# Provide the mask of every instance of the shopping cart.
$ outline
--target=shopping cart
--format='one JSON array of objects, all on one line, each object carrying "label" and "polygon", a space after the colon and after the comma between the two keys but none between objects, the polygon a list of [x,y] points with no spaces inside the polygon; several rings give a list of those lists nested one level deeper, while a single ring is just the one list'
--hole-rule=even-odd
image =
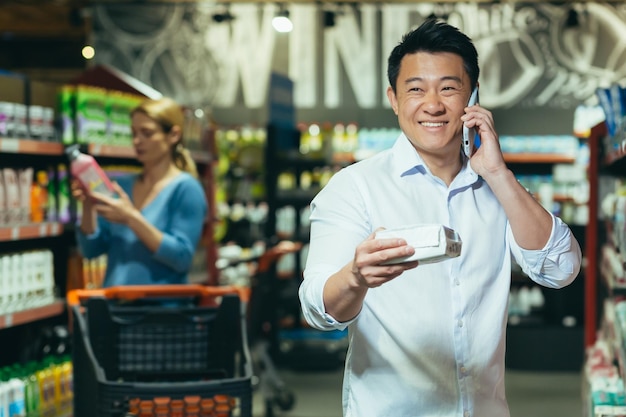
[{"label": "shopping cart", "polygon": [[129,286],[92,290],[73,290],[68,293],[73,337],[74,417],[237,417],[252,417],[252,367],[246,333],[245,310],[249,293],[248,289],[236,287],[210,287],[199,285],[166,285],[162,286]]}]

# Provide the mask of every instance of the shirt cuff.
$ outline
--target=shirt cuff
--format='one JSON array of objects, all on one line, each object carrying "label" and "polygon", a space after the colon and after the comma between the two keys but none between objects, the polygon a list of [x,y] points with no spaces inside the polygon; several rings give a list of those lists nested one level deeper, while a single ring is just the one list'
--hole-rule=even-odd
[{"label": "shirt cuff", "polygon": [[540,250],[528,250],[518,246],[517,249],[521,255],[522,267],[527,274],[532,278],[536,280],[540,280],[543,284],[551,287],[558,288],[568,284],[574,279],[578,272],[582,256],[579,245],[574,239],[568,226],[559,218],[552,215],[553,222],[551,234],[545,246]]},{"label": "shirt cuff", "polygon": [[[345,330],[356,318],[346,322],[339,322],[331,315],[326,312],[323,299],[323,291],[327,280],[316,278],[312,276],[304,280],[300,288],[300,296],[302,303],[302,311],[305,318],[309,324],[321,330]],[[322,273],[319,276],[330,276],[330,274]]]}]

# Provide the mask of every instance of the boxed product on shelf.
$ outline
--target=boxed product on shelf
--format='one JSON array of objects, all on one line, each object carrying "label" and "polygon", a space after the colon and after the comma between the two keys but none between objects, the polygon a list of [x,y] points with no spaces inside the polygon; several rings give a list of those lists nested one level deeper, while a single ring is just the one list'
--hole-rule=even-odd
[{"label": "boxed product on shelf", "polygon": [[23,139],[30,138],[38,140],[54,140],[54,111],[57,85],[56,83],[31,80],[25,75],[0,71],[0,137],[10,137]]},{"label": "boxed product on shelf", "polygon": [[130,111],[145,98],[138,95],[83,84],[73,85],[67,84],[58,89],[57,96],[57,107],[61,124],[61,142],[67,145],[77,143],[88,143],[130,146],[132,138],[130,126],[131,122]]},{"label": "boxed product on shelf", "polygon": [[37,105],[31,105],[28,109],[28,120],[29,138],[37,140],[51,141],[55,139],[54,122],[54,109],[50,107]]},{"label": "boxed product on shelf", "polygon": [[77,143],[106,143],[107,121],[106,106],[107,98],[107,94],[105,89],[90,86],[78,85],[75,91],[75,97],[74,101],[75,109],[74,118],[76,126],[75,134]]},{"label": "boxed product on shelf", "polygon": [[74,104],[73,103],[75,92],[75,86],[65,85],[59,89],[57,97],[57,109],[61,123],[61,142],[64,144],[71,144],[75,142]]},{"label": "boxed product on shelf", "polygon": [[108,91],[106,97],[106,102],[105,106],[107,119],[106,142],[112,144],[130,146],[132,141],[131,122],[130,111],[141,102],[141,97],[121,92],[113,91]]},{"label": "boxed product on shelf", "polygon": [[28,119],[28,106],[24,104],[20,103],[14,103],[14,126],[13,133],[14,137],[21,138],[26,138],[29,136]]},{"label": "boxed product on shelf", "polygon": [[623,87],[617,84],[613,84],[607,88],[598,88],[596,91],[596,95],[605,114],[605,122],[608,132],[608,136],[611,137],[618,136],[618,133],[626,127],[626,88]]},{"label": "boxed product on shelf", "polygon": [[0,101],[0,137],[12,137],[14,129],[15,108],[13,107],[15,106],[13,102],[4,101]]}]

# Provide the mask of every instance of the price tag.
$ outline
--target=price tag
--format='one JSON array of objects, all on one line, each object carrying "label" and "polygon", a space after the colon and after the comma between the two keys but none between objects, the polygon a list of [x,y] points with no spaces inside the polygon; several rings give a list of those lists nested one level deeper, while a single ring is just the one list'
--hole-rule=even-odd
[{"label": "price tag", "polygon": [[20,236],[20,228],[18,227],[14,227],[12,228],[11,229],[11,240],[18,240]]},{"label": "price tag", "polygon": [[9,314],[11,313],[4,315],[4,326],[7,327],[11,327],[13,324],[13,314]]},{"label": "price tag", "polygon": [[2,139],[0,142],[0,150],[4,152],[13,152],[15,153],[19,151],[19,140],[15,139]]},{"label": "price tag", "polygon": [[48,235],[48,228],[46,224],[44,223],[39,226],[39,235],[40,237],[44,237]]},{"label": "price tag", "polygon": [[93,144],[92,146],[91,153],[96,154],[94,155],[99,155],[103,152],[102,151],[101,147],[102,148],[100,144]]},{"label": "price tag", "polygon": [[57,223],[52,223],[51,225],[52,235],[58,235],[59,233],[59,224]]}]

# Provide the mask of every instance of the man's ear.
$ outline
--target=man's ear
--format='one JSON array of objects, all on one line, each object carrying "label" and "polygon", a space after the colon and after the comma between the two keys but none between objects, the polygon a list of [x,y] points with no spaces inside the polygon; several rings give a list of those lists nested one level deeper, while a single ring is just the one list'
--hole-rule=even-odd
[{"label": "man's ear", "polygon": [[397,117],[398,114],[398,106],[397,99],[396,95],[391,86],[390,85],[387,89],[387,96],[391,106]]}]

